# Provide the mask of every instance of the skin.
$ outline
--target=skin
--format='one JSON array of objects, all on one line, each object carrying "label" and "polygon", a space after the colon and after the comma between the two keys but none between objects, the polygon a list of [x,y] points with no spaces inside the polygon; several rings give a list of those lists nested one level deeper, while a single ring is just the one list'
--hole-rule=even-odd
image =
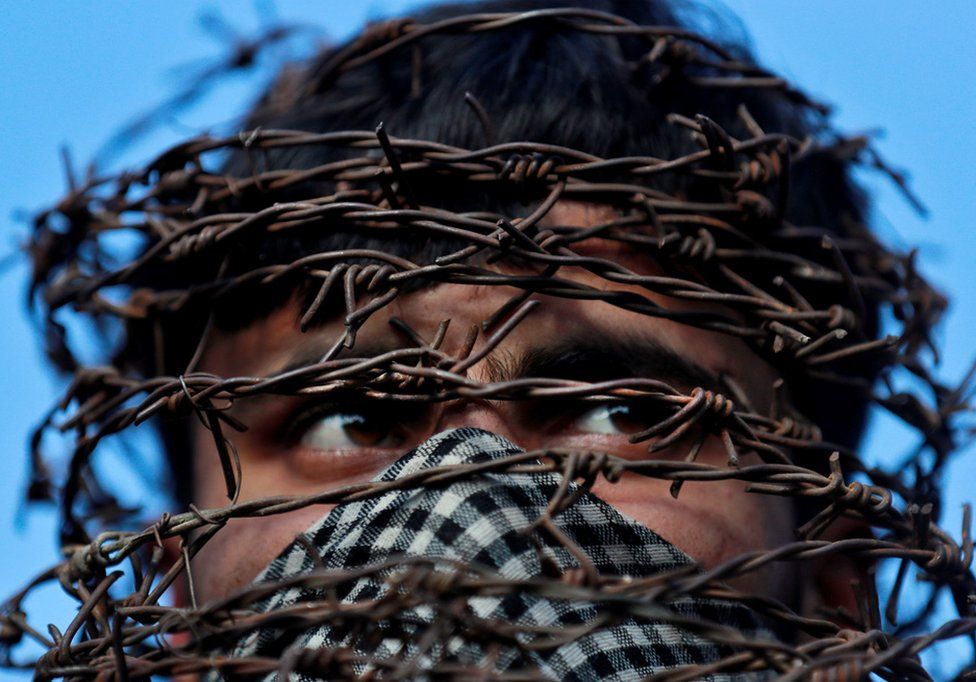
[{"label": "skin", "polygon": [[[282,439],[279,433],[299,399],[277,396],[256,410],[241,413],[250,430],[233,436],[243,469],[241,501],[268,496],[308,494],[369,479],[410,447],[442,430],[471,425],[502,435],[525,449],[556,447],[604,451],[630,458],[647,458],[647,443],[630,444],[625,433],[604,433],[607,422],[591,412],[550,423],[533,423],[531,412],[517,402],[484,400],[448,402],[408,422],[411,429],[399,447],[355,446],[323,451],[307,430],[305,442]],[[772,548],[793,541],[793,508],[788,499],[745,492],[743,482],[685,483],[677,500],[670,495],[668,482],[630,474],[614,485],[600,478],[593,492],[710,568],[745,552]],[[717,375],[728,375],[742,387],[756,412],[767,412],[776,372],[737,338],[627,311],[600,302],[538,297],[541,303],[490,357],[469,368],[468,377],[489,382],[501,365],[513,364],[528,350],[587,328],[611,337],[623,332],[642,336]],[[293,539],[325,514],[329,507],[320,505],[266,518],[233,520],[202,550],[193,564],[194,585],[198,602],[218,598],[246,586]],[[301,311],[292,302],[241,331],[213,336],[203,357],[201,369],[224,376],[263,376],[281,371],[295,356],[327,350],[344,332],[339,318],[303,334],[297,326]],[[516,291],[505,287],[444,284],[403,295],[368,321],[357,336],[357,346],[388,342],[395,334],[388,321],[393,315],[407,322],[425,338],[431,339],[442,319],[452,320],[442,348],[455,352],[472,324],[480,324]],[[808,586],[802,602],[838,604],[847,601],[849,569],[836,566],[811,580],[803,579],[789,563],[745,576],[733,583],[741,589],[795,604],[798,580]],[[195,426],[195,502],[201,509],[227,505],[226,490],[212,438],[201,426]],[[597,287],[636,292],[669,309],[693,310],[703,305],[656,296],[637,286],[612,284],[576,268],[563,268],[558,275]],[[653,274],[653,266],[639,255],[616,243],[592,239],[577,247],[590,255],[614,259],[634,271]],[[601,207],[565,202],[556,206],[547,218],[554,223],[586,226],[601,223],[609,215]],[[728,456],[718,438],[708,437],[697,461],[724,467]],[[687,441],[650,456],[680,460],[689,450]],[[320,421],[308,426],[327,437],[343,431]],[[745,454],[743,465],[760,462],[756,454]]]}]

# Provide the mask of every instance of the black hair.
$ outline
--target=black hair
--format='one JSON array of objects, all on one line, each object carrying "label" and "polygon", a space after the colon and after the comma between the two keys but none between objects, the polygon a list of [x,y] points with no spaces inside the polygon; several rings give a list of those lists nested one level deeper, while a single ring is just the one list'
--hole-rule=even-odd
[{"label": "black hair", "polygon": [[[380,122],[396,137],[427,139],[465,148],[486,147],[486,130],[464,97],[469,92],[484,106],[491,122],[491,135],[498,141],[525,140],[571,147],[602,157],[647,155],[670,159],[699,149],[687,131],[666,121],[668,114],[705,115],[735,136],[748,136],[738,110],[742,104],[765,131],[814,138],[827,129],[824,113],[788,91],[764,88],[724,88],[690,86],[686,80],[668,77],[666,64],[640,64],[648,43],[634,38],[561,30],[551,22],[526,22],[505,30],[430,36],[422,42],[419,67],[409,50],[394,51],[337,75],[327,69],[331,59],[348,45],[333,46],[304,65],[289,67],[248,114],[245,127],[319,132],[374,129]],[[846,161],[828,154],[810,154],[791,169],[789,201],[784,215],[793,225],[813,225],[843,237],[865,221],[865,197],[852,181]],[[398,231],[395,239],[371,233],[329,229],[312,237],[276,238],[233,253],[242,271],[264,263],[290,261],[304,252],[352,248],[377,248],[424,263],[455,245],[414,239]],[[794,404],[820,427],[826,440],[854,447],[863,431],[868,401],[856,392],[811,384],[792,388]],[[324,145],[267,150],[258,157],[237,151],[226,161],[225,172],[232,177],[249,176],[255,168],[310,168],[339,159],[344,152]],[[576,0],[574,7],[613,13],[638,24],[694,28],[669,0]],[[437,184],[421,197],[422,202],[467,210],[501,210],[523,199],[504,190],[479,192]],[[260,287],[238,305],[222,304],[216,327],[226,330],[244,327],[279,306],[290,294],[288,287]],[[428,23],[465,13],[529,11],[566,5],[558,0],[501,0],[435,6],[414,15],[419,22]],[[171,422],[162,431],[180,484],[187,475],[188,433]],[[691,175],[658,175],[659,188],[673,195],[695,200],[703,190]],[[756,64],[747,45],[726,36],[711,36],[744,64]],[[258,191],[235,198],[237,208],[252,209],[267,200]],[[168,352],[190,354],[196,335],[187,333],[185,346],[171,345]],[[868,310],[865,332],[873,336],[877,330],[876,310]],[[324,187],[294,187],[295,198]],[[816,238],[810,250],[823,252]]]}]

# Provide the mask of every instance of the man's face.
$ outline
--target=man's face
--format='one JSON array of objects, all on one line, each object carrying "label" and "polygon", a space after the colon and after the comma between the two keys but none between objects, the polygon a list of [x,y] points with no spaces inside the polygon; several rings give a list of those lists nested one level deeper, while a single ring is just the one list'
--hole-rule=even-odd
[{"label": "man's face", "polygon": [[[648,442],[630,443],[629,436],[661,420],[661,412],[614,402],[463,400],[435,403],[316,401],[313,397],[263,396],[239,402],[234,412],[249,426],[248,432],[231,434],[242,464],[241,500],[278,495],[305,495],[368,480],[401,455],[436,433],[460,426],[476,426],[507,438],[526,450],[558,448],[606,452],[626,458],[684,459],[691,444],[687,439],[649,456]],[[550,377],[591,382],[634,377],[663,380],[686,393],[696,386],[719,389],[719,377],[728,376],[744,390],[755,412],[767,413],[776,373],[738,338],[624,310],[603,302],[539,296],[540,303],[491,354],[467,370],[468,378],[486,383],[533,377]],[[592,491],[628,516],[644,524],[708,568],[742,553],[780,545],[790,539],[794,514],[788,499],[747,493],[740,481],[685,483],[677,500],[670,495],[669,482],[629,473],[613,485],[600,477]],[[430,340],[443,320],[451,321],[441,350],[458,352],[473,325],[480,325],[519,290],[510,287],[442,284],[402,295],[367,321],[347,355],[360,358],[415,345],[389,323],[394,316]],[[272,375],[296,364],[312,364],[335,344],[345,331],[340,318],[302,334],[297,305],[287,305],[243,330],[212,339],[201,368],[226,377]],[[204,549],[193,564],[198,597],[211,600],[247,585],[275,556],[328,510],[322,504],[285,514],[231,521]],[[227,505],[224,480],[210,433],[195,426],[195,503],[203,508]],[[576,251],[617,262],[638,273],[652,274],[648,260],[618,243],[595,239],[576,245]],[[657,296],[638,286],[614,284],[578,268],[563,268],[557,276],[598,288],[633,291],[669,309],[700,309],[701,305]],[[792,589],[789,570],[751,574],[738,583],[743,589],[786,600]],[[550,223],[584,226],[602,223],[609,215],[597,207],[567,202],[556,206],[547,218]],[[724,467],[728,454],[718,438],[709,435],[697,456],[697,461]],[[743,465],[759,462],[755,454],[744,454]],[[473,351],[485,342],[482,333]]]}]

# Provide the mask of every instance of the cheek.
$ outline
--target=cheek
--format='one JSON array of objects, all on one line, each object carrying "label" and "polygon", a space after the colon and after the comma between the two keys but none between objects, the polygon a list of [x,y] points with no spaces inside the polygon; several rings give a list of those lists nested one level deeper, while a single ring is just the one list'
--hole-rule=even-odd
[{"label": "cheek", "polygon": [[194,587],[198,599],[201,603],[226,596],[245,587],[300,534],[325,515],[332,506],[317,505],[292,512],[261,518],[249,518],[233,519],[210,540],[192,560]]},{"label": "cheek", "polygon": [[[192,562],[194,586],[199,602],[221,598],[245,587],[300,534],[324,516],[334,505],[322,504],[261,518],[232,518],[198,553]],[[311,479],[299,471],[288,458],[270,456],[241,438],[239,449],[243,472],[240,501],[283,495],[291,497],[307,495],[370,479],[370,473],[366,472],[325,482]],[[226,507],[229,503],[218,457],[210,437],[199,429],[196,438],[196,451],[199,455],[194,462],[195,485],[194,502],[202,509]]]},{"label": "cheek", "polygon": [[[718,566],[744,553],[765,550],[784,544],[790,540],[792,529],[792,511],[788,500],[746,493],[743,483],[735,481],[709,482],[685,482],[676,500],[669,493],[670,482],[627,473],[615,485],[602,479],[594,485],[593,492],[624,514],[652,530],[706,568]],[[790,595],[790,572],[780,565],[774,565],[731,581],[734,586],[747,591],[782,599]]]},{"label": "cheek", "polygon": [[646,526],[705,566],[712,567],[741,552],[756,549],[760,538],[750,533],[741,533],[743,525],[748,522],[755,528],[755,516],[752,510],[744,507],[741,495],[724,482],[703,484],[685,483],[677,500],[669,492],[670,482],[642,477],[636,474],[626,474],[618,483],[612,484],[603,480],[594,485],[593,492],[624,514]]}]

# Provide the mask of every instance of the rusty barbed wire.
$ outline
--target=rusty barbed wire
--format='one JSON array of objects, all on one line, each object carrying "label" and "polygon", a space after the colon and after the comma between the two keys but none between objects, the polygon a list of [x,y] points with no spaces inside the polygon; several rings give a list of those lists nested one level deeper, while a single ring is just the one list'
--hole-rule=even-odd
[{"label": "rusty barbed wire", "polygon": [[[969,507],[958,539],[938,526],[940,473],[959,443],[972,377],[951,388],[936,380],[926,353],[946,300],[917,273],[913,254],[895,254],[864,228],[843,236],[784,219],[790,166],[817,155],[864,160],[906,186],[859,137],[798,138],[761,129],[744,106],[738,113],[747,136],[736,137],[708,118],[670,117],[700,148],[683,156],[607,158],[541,142],[497,140],[487,111],[472,94],[461,93],[484,129],[486,146],[469,150],[432,140],[402,138],[386,128],[321,133],[257,128],[222,137],[198,136],[169,149],[140,170],[77,180],[56,207],[37,216],[30,252],[34,265],[31,294],[40,300],[50,356],[74,378],[32,438],[32,498],[57,495],[63,515],[63,562],[45,571],[0,606],[0,642],[9,664],[34,668],[37,679],[109,680],[209,672],[246,677],[293,671],[330,679],[354,678],[361,663],[393,679],[418,674],[401,659],[381,659],[343,648],[303,651],[284,660],[211,655],[212,645],[285,620],[306,627],[337,621],[371,623],[420,603],[436,610],[446,631],[494,647],[548,646],[604,625],[610,613],[665,619],[733,650],[721,661],[671,670],[653,679],[686,680],[717,672],[774,673],[781,679],[930,679],[917,654],[943,638],[976,637]],[[740,556],[713,568],[631,579],[581,570],[550,579],[508,580],[475,566],[428,558],[405,558],[352,571],[316,571],[273,584],[253,585],[221,601],[176,608],[164,605],[164,596],[178,579],[192,582],[193,558],[232,519],[262,517],[477,476],[487,472],[554,472],[588,490],[600,477],[614,483],[627,471],[669,482],[676,497],[685,481],[742,480],[752,494],[792,497],[811,510],[789,545]],[[466,400],[628,400],[663,416],[631,440],[648,443],[648,459],[634,460],[597,452],[547,448],[484,463],[436,467],[390,481],[341,486],[308,495],[239,500],[243,470],[232,435],[247,428],[230,409],[256,397],[332,394],[414,403]],[[491,353],[548,298],[592,301],[738,338],[783,374],[858,394],[919,431],[932,457],[889,471],[867,465],[853,449],[824,440],[821,430],[780,395],[770,413],[758,413],[735,383],[682,390],[663,381],[633,378],[592,383],[549,378],[480,381],[467,371]],[[429,24],[404,19],[376,25],[316,67],[304,87],[318,89],[362,65],[397,54],[419,64],[427,36],[497,32],[522,24],[644,40],[647,49],[638,67],[656,66],[656,76],[703,88],[770,89],[816,113],[826,112],[782,78],[739,60],[705,37],[672,27],[640,26],[600,11],[562,9],[461,16]],[[169,514],[140,528],[131,518],[123,530],[105,529],[121,510],[92,474],[91,462],[103,441],[163,417],[199,420],[212,434],[227,487],[228,506]],[[224,377],[196,369],[223,305],[241,292],[299,285],[309,292],[300,322],[303,331],[338,309],[346,331],[320,360],[267,377]],[[390,328],[410,345],[372,357],[356,357],[356,331],[405,292],[432,283],[506,287],[517,292],[452,355],[441,348],[450,318],[430,340],[395,317]],[[728,581],[774,564],[807,562],[830,556],[845,556],[872,567],[882,559],[900,562],[894,584],[882,595],[872,576],[860,584],[861,610],[814,615],[729,587]],[[324,226],[345,230],[451,240],[461,246],[428,262],[417,262],[376,248],[313,251],[286,262],[234,266],[240,251]],[[517,624],[481,620],[462,606],[478,594],[541,594],[593,602],[603,616],[575,631],[523,632]],[[94,320],[116,322],[130,340],[147,329],[154,343],[155,371],[142,371],[116,356],[95,367],[81,363],[60,318],[68,310]],[[753,641],[721,624],[681,618],[665,606],[689,594],[739,600],[793,635],[782,641]],[[479,188],[515,187],[536,197],[524,216],[453,211],[425,204],[416,187],[448,180]],[[367,603],[312,602],[288,613],[252,609],[264,595],[297,584],[325,591],[369,575],[383,577],[392,592]],[[63,628],[32,623],[23,602],[36,588],[54,582],[79,603],[76,616]],[[613,207],[616,217],[589,227],[550,225],[543,220],[558,201],[595,201]],[[646,275],[578,248],[593,237],[643,250],[661,271]],[[305,169],[270,168],[260,160],[269,152],[323,146],[347,152],[341,160]],[[684,174],[715,185],[715,200],[695,202],[652,186],[653,179]],[[47,432],[76,433],[70,464],[58,487],[42,448]],[[898,625],[904,585],[913,572],[931,588],[919,612]],[[896,335],[873,339],[864,326],[868,302],[888,309],[901,326]],[[841,516],[862,519],[874,529],[871,537],[823,540],[824,531]],[[444,661],[425,673],[432,679],[486,679],[486,671]],[[720,438],[728,458],[726,467],[695,461],[705,436]],[[944,592],[953,600],[959,617],[926,630],[926,617]],[[166,347],[179,334],[194,339],[184,367],[165,367]],[[135,256],[114,263],[110,239],[129,234],[140,245]],[[47,651],[36,661],[15,662],[14,648],[26,638]],[[229,151],[249,159],[249,173],[234,176],[221,164]],[[710,305],[692,311],[661,307],[650,296]],[[685,460],[653,458],[656,451],[678,444],[688,449]],[[555,517],[575,501],[564,488],[546,513]],[[599,280],[600,288],[559,274],[573,267]],[[876,383],[851,371],[851,361],[879,369]],[[186,311],[204,311],[202,326],[176,326]],[[206,276],[181,284],[179,273],[207,264]],[[180,558],[164,557],[164,541],[180,539]],[[498,679],[537,679],[538,672],[516,669]],[[914,377],[917,393],[899,388],[902,375]],[[518,274],[495,267],[499,262],[519,263]],[[745,453],[757,454],[762,463],[743,464]]]}]

